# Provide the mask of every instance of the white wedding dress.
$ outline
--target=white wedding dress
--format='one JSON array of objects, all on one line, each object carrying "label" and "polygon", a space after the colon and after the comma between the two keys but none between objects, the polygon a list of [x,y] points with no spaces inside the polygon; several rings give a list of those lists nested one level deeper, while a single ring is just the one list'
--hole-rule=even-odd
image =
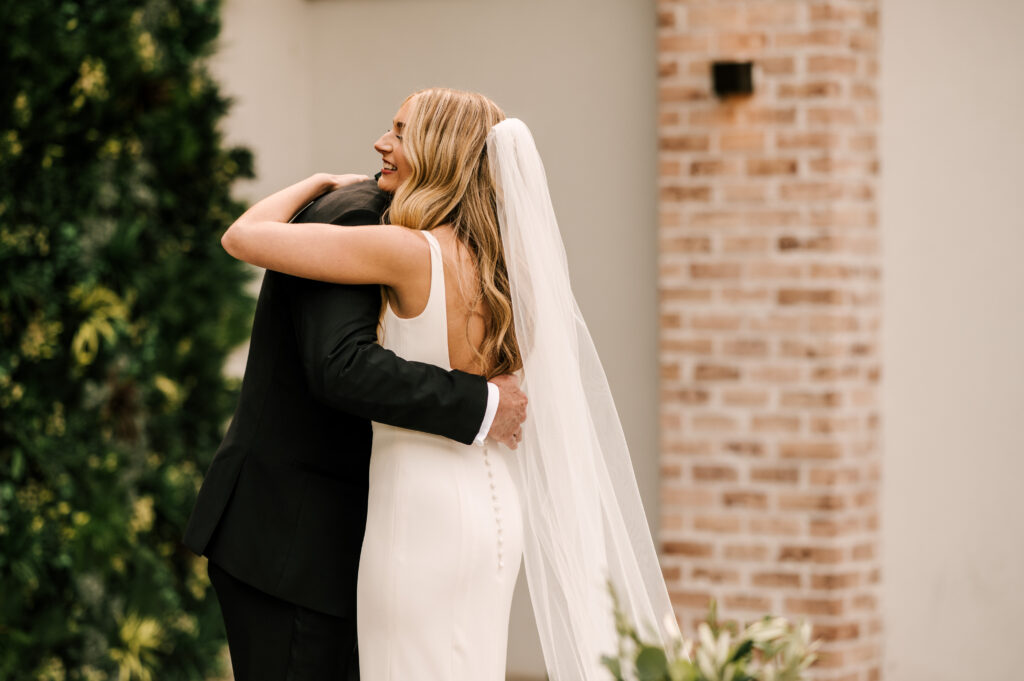
[{"label": "white wedding dress", "polygon": [[[439,436],[374,423],[366,531],[359,564],[357,592],[358,653],[361,681],[504,681],[510,607],[523,553],[523,531],[519,495],[511,473],[510,451],[492,444],[485,446],[464,445]],[[382,320],[382,345],[402,357],[450,369],[444,271],[441,249],[433,234],[422,231],[430,247],[431,281],[427,305],[420,315],[406,320],[395,315],[388,304]]]}]

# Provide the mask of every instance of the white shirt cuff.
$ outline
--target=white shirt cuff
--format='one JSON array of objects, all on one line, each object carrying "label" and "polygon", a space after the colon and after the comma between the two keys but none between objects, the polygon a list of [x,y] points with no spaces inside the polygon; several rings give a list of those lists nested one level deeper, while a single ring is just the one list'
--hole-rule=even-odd
[{"label": "white shirt cuff", "polygon": [[474,445],[483,446],[494,420],[498,407],[500,396],[499,388],[494,384],[489,382],[487,383],[488,395],[487,405],[478,435],[474,440]]}]

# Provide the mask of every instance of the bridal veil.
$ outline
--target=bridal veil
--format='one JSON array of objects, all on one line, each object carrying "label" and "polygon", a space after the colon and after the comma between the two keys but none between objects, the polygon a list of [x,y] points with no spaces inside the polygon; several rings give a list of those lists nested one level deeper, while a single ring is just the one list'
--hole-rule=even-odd
[{"label": "bridal veil", "polygon": [[669,648],[675,629],[672,609],[638,490],[627,445],[602,366],[571,289],[566,256],[548,190],[545,172],[531,133],[523,122],[511,117],[492,127],[487,139],[487,154],[497,194],[499,220],[510,283],[516,334],[523,357],[522,387],[530,399],[529,414],[515,461],[523,513],[525,570],[550,681],[606,681],[609,672],[600,665],[601,655],[615,655],[618,646],[608,581],[615,587],[623,611],[649,640]]}]

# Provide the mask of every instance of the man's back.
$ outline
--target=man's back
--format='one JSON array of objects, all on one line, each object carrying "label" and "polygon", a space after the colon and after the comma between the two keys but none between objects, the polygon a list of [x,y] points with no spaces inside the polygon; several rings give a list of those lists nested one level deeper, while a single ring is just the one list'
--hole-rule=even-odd
[{"label": "man's back", "polygon": [[[337,286],[267,271],[260,291],[241,393],[234,417],[207,474],[185,535],[185,544],[197,553],[205,554],[232,575],[265,592],[325,613],[342,614],[353,606],[356,571],[364,526],[371,433],[368,419],[338,410],[323,400],[307,378],[316,341],[302,312],[318,299],[335,298],[344,308],[345,336],[372,334],[380,302],[379,286]],[[360,225],[379,221],[385,195],[366,183],[303,211],[305,221],[343,222]]]}]

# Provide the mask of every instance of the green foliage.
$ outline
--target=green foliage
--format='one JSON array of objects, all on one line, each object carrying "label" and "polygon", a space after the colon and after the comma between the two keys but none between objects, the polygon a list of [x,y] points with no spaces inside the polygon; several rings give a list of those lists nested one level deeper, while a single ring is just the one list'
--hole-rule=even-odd
[{"label": "green foliage", "polygon": [[684,639],[679,632],[673,614],[666,615],[663,636],[654,635],[660,642],[645,641],[623,611],[614,586],[608,582],[619,640],[616,655],[603,655],[601,662],[615,681],[754,681],[801,681],[815,660],[820,641],[811,641],[811,629],[809,623],[793,626],[783,618],[766,615],[741,630],[736,622],[719,623],[716,602],[712,599],[705,622],[699,624],[697,641]]},{"label": "green foliage", "polygon": [[0,11],[0,271],[0,617],[0,679],[133,679],[171,681],[208,678],[225,641],[215,601],[202,564],[179,541],[199,484],[235,402],[238,386],[221,375],[225,356],[247,336],[253,303],[244,291],[247,269],[220,249],[219,234],[245,208],[230,198],[232,180],[253,175],[249,151],[225,148],[216,125],[229,107],[203,64],[219,31],[219,1],[44,0],[2,3]]}]

